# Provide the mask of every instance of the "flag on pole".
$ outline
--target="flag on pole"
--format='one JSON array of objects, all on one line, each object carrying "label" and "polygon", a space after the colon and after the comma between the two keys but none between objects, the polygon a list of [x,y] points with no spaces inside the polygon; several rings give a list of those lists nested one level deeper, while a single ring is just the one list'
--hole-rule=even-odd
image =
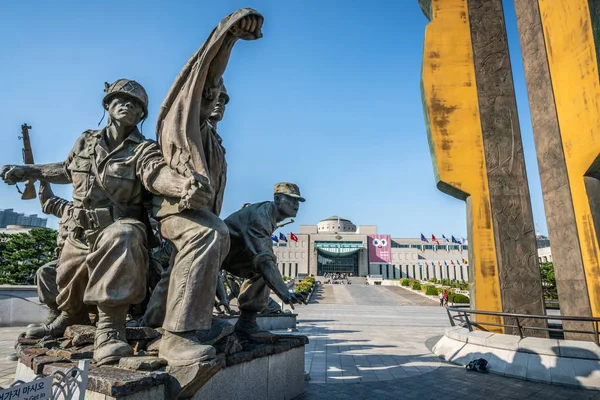
[{"label": "flag on pole", "polygon": [[277,243],[279,242],[278,237],[276,235],[272,235],[271,238],[271,240]]},{"label": "flag on pole", "polygon": [[282,233],[280,231],[279,238],[280,240],[286,242],[287,242],[287,240],[286,236]]},{"label": "flag on pole", "polygon": [[446,236],[442,234],[442,238],[443,238],[445,242],[449,243],[450,242],[448,238],[444,237]]},{"label": "flag on pole", "polygon": [[447,261],[444,261],[444,265],[447,266],[448,266],[446,262]]},{"label": "flag on pole", "polygon": [[295,234],[291,233],[290,234],[290,239],[296,242],[298,242],[298,238]]},{"label": "flag on pole", "polygon": [[432,241],[437,243],[439,246],[439,242],[437,238],[432,234]]},{"label": "flag on pole", "polygon": [[460,240],[459,242],[454,236],[451,236],[451,239],[452,243],[460,244]]},{"label": "flag on pole", "polygon": [[454,265],[455,265],[453,261],[454,260],[451,260],[451,264]]},{"label": "flag on pole", "polygon": [[468,240],[466,238],[462,237],[462,244],[467,244]]},{"label": "flag on pole", "polygon": [[463,262],[464,264],[468,264],[468,261],[464,259],[463,258]]},{"label": "flag on pole", "polygon": [[423,241],[427,243],[428,243],[428,241],[422,233],[421,234],[421,241]]}]

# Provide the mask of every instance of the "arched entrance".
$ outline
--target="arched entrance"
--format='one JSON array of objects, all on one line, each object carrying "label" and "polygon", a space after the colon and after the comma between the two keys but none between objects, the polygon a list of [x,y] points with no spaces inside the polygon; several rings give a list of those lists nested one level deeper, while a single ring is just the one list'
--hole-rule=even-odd
[{"label": "arched entrance", "polygon": [[340,273],[353,274],[354,276],[358,276],[358,267],[359,263],[358,261],[359,249],[345,252],[333,252],[321,249],[317,249],[317,275],[321,276],[327,273]]}]

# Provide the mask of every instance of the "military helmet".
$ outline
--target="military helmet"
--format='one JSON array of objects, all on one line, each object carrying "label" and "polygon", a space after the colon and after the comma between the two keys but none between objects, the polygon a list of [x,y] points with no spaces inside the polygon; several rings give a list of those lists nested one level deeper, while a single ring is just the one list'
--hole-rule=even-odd
[{"label": "military helmet", "polygon": [[110,84],[105,81],[105,90],[106,94],[102,101],[103,106],[109,103],[112,97],[118,94],[123,94],[139,100],[143,108],[143,113],[142,120],[146,118],[148,114],[148,96],[144,88],[137,81],[126,79],[120,79]]}]

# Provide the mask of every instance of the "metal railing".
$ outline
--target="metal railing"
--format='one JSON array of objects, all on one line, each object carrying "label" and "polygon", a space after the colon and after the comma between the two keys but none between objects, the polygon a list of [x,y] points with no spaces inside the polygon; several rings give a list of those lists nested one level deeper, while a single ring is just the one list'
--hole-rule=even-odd
[{"label": "metal railing", "polygon": [[[536,315],[483,311],[454,307],[447,307],[446,309],[450,322],[451,326],[456,326],[458,321],[460,326],[465,326],[472,332],[474,327],[484,331],[489,331],[484,326],[492,327],[491,326],[516,329],[521,339],[525,337],[524,330],[587,334],[594,335],[594,340],[596,345],[600,346],[600,330],[599,326],[600,322],[600,318],[590,317],[561,316]],[[594,330],[554,328],[552,327],[527,326],[522,323],[533,319],[538,320],[551,320],[570,321],[584,323],[591,323]],[[489,322],[473,321],[470,319],[471,314],[493,316],[514,319],[514,324],[501,324]]]}]

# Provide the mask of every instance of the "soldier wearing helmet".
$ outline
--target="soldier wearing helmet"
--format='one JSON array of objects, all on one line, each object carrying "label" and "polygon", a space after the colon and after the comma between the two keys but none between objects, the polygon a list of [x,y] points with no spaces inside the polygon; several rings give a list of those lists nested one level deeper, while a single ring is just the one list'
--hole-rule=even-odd
[{"label": "soldier wearing helmet", "polygon": [[[211,196],[210,192],[194,179],[179,174],[167,166],[158,145],[142,136],[137,126],[148,115],[148,97],[143,87],[134,80],[121,79],[106,87],[102,105],[109,115],[106,127],[100,130],[89,130],[80,135],[65,162],[41,165],[3,166],[2,179],[9,184],[34,179],[60,184],[73,183],[73,219],[75,226],[63,246],[58,265],[57,274],[58,295],[57,302],[61,315],[42,329],[34,330],[36,337],[51,336],[60,337],[68,326],[87,320],[86,304],[97,306],[99,317],[96,333],[94,358],[98,365],[117,362],[120,357],[133,355],[133,350],[125,338],[125,319],[130,305],[141,303],[145,298],[148,260],[148,214],[144,204],[152,193],[179,200],[180,208],[200,209],[205,207]],[[203,243],[218,256],[224,246],[228,249],[228,241],[222,243],[214,239],[227,233],[224,223],[214,216],[223,226],[212,220],[211,237],[215,243]],[[189,348],[189,341],[181,341],[174,344],[175,350]],[[201,347],[194,354],[199,357],[211,350]]]}]

